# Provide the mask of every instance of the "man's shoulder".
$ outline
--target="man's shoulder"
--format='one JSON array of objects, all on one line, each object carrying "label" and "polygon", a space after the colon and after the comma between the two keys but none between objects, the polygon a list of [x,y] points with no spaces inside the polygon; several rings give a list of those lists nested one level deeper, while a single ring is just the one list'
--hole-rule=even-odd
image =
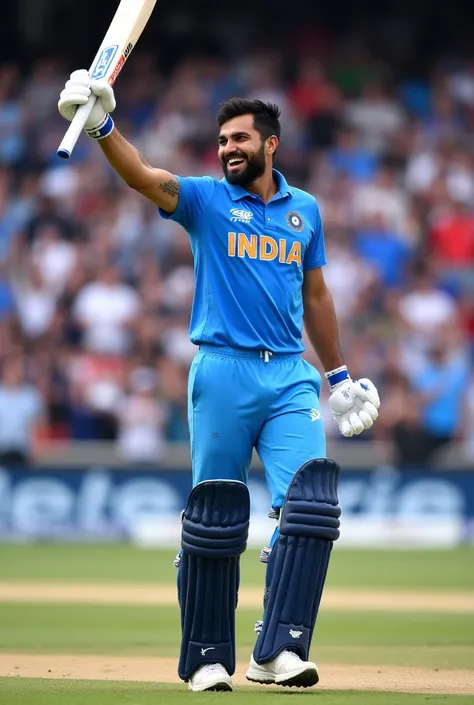
[{"label": "man's shoulder", "polygon": [[177,177],[180,182],[191,183],[198,185],[214,187],[219,186],[223,186],[223,181],[216,178],[216,177],[208,175],[198,175],[189,176],[177,175]]},{"label": "man's shoulder", "polygon": [[293,198],[298,200],[303,203],[310,205],[318,205],[317,198],[312,194],[307,191],[291,185],[289,185],[288,188]]},{"label": "man's shoulder", "polygon": [[223,192],[225,190],[223,182],[212,176],[206,175],[202,175],[198,176],[177,176],[181,189],[181,193],[185,193],[187,197],[202,199],[209,201],[222,190]]},{"label": "man's shoulder", "polygon": [[316,197],[312,194],[302,189],[293,186],[289,186],[288,188],[294,202],[295,207],[302,208],[309,210],[313,212],[316,211],[319,215],[320,208],[319,203]]}]

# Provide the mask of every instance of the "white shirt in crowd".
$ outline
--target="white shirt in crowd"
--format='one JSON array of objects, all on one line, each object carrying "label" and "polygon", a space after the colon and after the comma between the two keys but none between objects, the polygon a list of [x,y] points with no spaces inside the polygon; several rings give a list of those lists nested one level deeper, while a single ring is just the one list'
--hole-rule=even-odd
[{"label": "white shirt in crowd", "polygon": [[40,239],[33,245],[32,258],[33,263],[38,267],[44,281],[52,291],[59,293],[63,291],[65,285],[69,275],[77,263],[77,250],[73,245],[63,240],[48,241]]},{"label": "white shirt in crowd", "polygon": [[165,411],[161,403],[155,398],[132,394],[122,400],[118,408],[119,431],[117,444],[121,457],[126,460],[140,462],[152,462],[157,460],[163,453],[166,445],[164,428],[166,417]]},{"label": "white shirt in crowd", "polygon": [[457,315],[457,308],[453,299],[443,291],[434,288],[415,290],[402,297],[398,306],[400,315],[411,328],[401,339],[400,356],[401,364],[408,369],[415,370],[422,368],[426,362],[426,355],[430,347],[442,333],[442,329],[454,321]]},{"label": "white shirt in crowd", "polygon": [[36,287],[27,285],[16,290],[16,299],[17,309],[23,333],[30,338],[36,338],[46,332],[50,325],[55,314],[56,306],[56,298],[49,288],[42,286]]},{"label": "white shirt in crowd", "polygon": [[402,297],[399,304],[399,311],[405,321],[419,333],[430,338],[437,335],[437,329],[441,326],[447,325],[457,314],[457,309],[454,300],[444,291],[434,288],[426,290],[415,290]]},{"label": "white shirt in crowd", "polygon": [[118,354],[126,352],[129,345],[130,336],[127,326],[138,315],[140,308],[140,300],[136,291],[128,285],[120,283],[110,285],[100,282],[92,282],[84,287],[78,294],[74,307],[74,314],[84,327],[85,344],[88,350],[98,352],[108,352]]}]

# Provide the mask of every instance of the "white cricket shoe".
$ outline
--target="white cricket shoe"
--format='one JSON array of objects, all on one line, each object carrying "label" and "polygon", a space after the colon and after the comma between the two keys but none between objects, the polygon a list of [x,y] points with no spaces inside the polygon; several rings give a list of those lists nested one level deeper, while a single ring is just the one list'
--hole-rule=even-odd
[{"label": "white cricket shoe", "polygon": [[252,654],[250,662],[250,666],[246,674],[246,678],[251,681],[266,684],[275,684],[283,686],[308,687],[312,686],[318,683],[319,679],[318,669],[315,663],[304,661],[295,653],[291,651],[284,650],[274,659],[263,664],[256,664]]},{"label": "white cricket shoe", "polygon": [[192,691],[232,691],[232,683],[231,678],[224,666],[218,663],[211,663],[200,666],[192,675],[189,680],[188,688]]}]

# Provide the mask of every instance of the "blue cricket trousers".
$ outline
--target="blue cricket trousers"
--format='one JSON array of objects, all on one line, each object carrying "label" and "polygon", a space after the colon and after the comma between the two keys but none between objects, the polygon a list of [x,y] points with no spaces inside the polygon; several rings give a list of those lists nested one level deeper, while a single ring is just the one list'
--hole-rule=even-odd
[{"label": "blue cricket trousers", "polygon": [[229,479],[247,482],[253,448],[255,447],[265,469],[267,485],[274,509],[282,506],[290,480],[301,465],[310,459],[326,456],[325,432],[319,402],[321,378],[317,370],[297,354],[271,354],[265,351],[242,350],[203,344],[193,361],[190,371],[188,389],[188,408],[193,474],[193,486],[202,481],[214,479]]}]

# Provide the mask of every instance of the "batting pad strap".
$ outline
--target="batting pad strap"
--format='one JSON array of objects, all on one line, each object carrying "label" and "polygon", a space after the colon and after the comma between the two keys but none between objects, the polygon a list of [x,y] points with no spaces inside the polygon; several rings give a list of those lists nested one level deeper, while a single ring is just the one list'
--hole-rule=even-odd
[{"label": "batting pad strap", "polygon": [[93,139],[100,140],[110,135],[113,130],[115,126],[113,118],[108,114],[106,114],[102,123],[90,130],[86,130],[87,135]]},{"label": "batting pad strap", "polygon": [[339,537],[339,519],[341,511],[338,503],[337,490],[339,467],[335,461],[324,459],[315,459],[306,463],[298,470],[289,486],[281,514],[279,538],[272,551],[268,562],[263,625],[254,650],[254,659],[260,664],[273,659],[285,649],[292,650],[307,661],[311,641],[326,577],[333,541]]},{"label": "batting pad strap", "polygon": [[240,571],[240,554],[245,550],[248,535],[250,504],[248,489],[243,483],[235,481],[217,480],[199,483],[191,492],[183,517],[182,534],[182,555],[178,573],[178,594],[181,611],[182,640],[178,673],[183,680],[187,680],[198,667],[206,663],[222,663],[231,675],[235,670],[235,610],[237,603]]}]

